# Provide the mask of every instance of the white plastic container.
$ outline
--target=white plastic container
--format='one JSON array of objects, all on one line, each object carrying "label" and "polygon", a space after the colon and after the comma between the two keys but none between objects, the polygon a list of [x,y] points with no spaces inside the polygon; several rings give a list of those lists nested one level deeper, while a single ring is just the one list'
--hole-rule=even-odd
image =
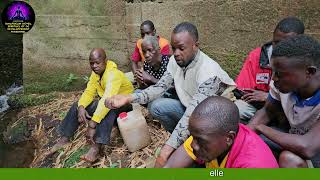
[{"label": "white plastic container", "polygon": [[131,111],[127,113],[125,112],[121,113],[117,119],[118,126],[120,130],[120,132],[125,144],[127,145],[130,152],[134,152],[150,144],[151,140],[149,133],[149,130],[145,119],[143,115],[142,114],[140,105],[133,105],[133,111]]}]

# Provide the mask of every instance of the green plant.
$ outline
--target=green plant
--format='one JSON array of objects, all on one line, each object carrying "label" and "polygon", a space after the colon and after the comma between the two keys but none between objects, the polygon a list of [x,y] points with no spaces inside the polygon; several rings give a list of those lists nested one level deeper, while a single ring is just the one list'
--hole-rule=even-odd
[{"label": "green plant", "polygon": [[121,160],[119,160],[116,162],[111,164],[110,167],[111,168],[119,168],[120,164],[121,164]]},{"label": "green plant", "polygon": [[80,156],[88,152],[89,148],[90,147],[86,146],[84,147],[79,149],[73,153],[71,155],[65,162],[64,164],[64,168],[69,168],[73,166],[77,163],[80,162]]},{"label": "green plant", "polygon": [[9,100],[9,104],[14,107],[17,108],[21,108],[38,105],[45,104],[53,100],[56,96],[55,94],[51,93],[49,94],[40,95],[32,94],[19,94],[11,96],[10,96]]},{"label": "green plant", "polygon": [[59,115],[59,119],[62,119],[60,120],[64,119],[67,113],[65,110],[64,112],[60,112]]},{"label": "green plant", "polygon": [[30,133],[28,130],[28,126],[27,121],[26,119],[22,119],[15,122],[11,125],[8,126],[6,131],[4,133],[4,141],[9,144],[13,144],[21,142],[26,140],[27,136],[31,134]]},{"label": "green plant", "polygon": [[223,63],[221,63],[222,65],[232,78],[235,79],[239,73],[242,67],[243,62],[246,56],[246,54],[245,52],[237,51],[239,52],[233,51],[229,51],[225,58]]},{"label": "green plant", "polygon": [[69,84],[70,84],[74,81],[78,79],[79,78],[72,73],[70,73],[66,81],[68,85]]},{"label": "green plant", "polygon": [[[60,72],[51,72],[46,74],[46,73],[41,74],[41,76],[35,74],[38,74],[34,72],[29,72],[25,74],[24,85],[24,92],[28,94],[44,94],[56,91],[68,91],[81,90],[83,87],[84,83],[80,78],[74,79],[75,75],[71,75],[68,73],[65,74]],[[69,83],[66,81],[69,81],[73,83]],[[70,76],[70,80],[68,80],[69,78]]]}]

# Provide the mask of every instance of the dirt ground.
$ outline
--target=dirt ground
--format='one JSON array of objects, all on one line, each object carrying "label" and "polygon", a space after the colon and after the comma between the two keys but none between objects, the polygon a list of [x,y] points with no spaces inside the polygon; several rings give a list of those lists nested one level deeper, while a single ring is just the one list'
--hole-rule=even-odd
[{"label": "dirt ground", "polygon": [[89,148],[85,140],[85,127],[80,127],[70,145],[49,157],[44,155],[57,141],[59,137],[56,131],[59,124],[66,114],[73,102],[77,101],[81,93],[82,92],[69,92],[67,93],[59,93],[56,99],[50,103],[24,109],[20,112],[18,116],[23,118],[32,129],[31,139],[32,139],[35,145],[34,159],[30,165],[30,167],[49,167],[58,168],[65,167],[84,168],[88,167],[105,168],[140,168],[153,167],[156,154],[158,154],[161,147],[169,136],[169,134],[163,129],[158,121],[152,119],[145,108],[143,109],[143,113],[147,121],[152,141],[150,145],[133,153],[130,153],[123,141],[117,127],[113,127],[111,138],[111,145],[103,147],[104,151],[100,154],[100,158],[95,163],[91,164],[81,161],[80,160],[80,156],[88,151]]}]

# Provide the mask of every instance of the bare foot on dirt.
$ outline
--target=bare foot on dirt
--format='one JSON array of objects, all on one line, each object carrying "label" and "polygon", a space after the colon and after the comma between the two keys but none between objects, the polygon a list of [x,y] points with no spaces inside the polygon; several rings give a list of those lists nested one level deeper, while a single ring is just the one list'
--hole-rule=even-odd
[{"label": "bare foot on dirt", "polygon": [[61,137],[57,143],[48,151],[46,155],[48,156],[53,154],[57,151],[63,148],[68,145],[70,141],[69,140],[67,137]]},{"label": "bare foot on dirt", "polygon": [[88,162],[92,163],[96,161],[97,160],[100,148],[100,145],[96,144],[93,144],[87,153],[81,156],[80,159],[81,159]]}]

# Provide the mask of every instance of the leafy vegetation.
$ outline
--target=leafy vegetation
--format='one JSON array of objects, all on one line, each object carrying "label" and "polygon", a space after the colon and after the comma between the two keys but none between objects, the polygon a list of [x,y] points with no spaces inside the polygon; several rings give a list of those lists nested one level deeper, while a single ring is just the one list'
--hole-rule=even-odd
[{"label": "leafy vegetation", "polygon": [[25,86],[25,93],[30,94],[43,94],[52,92],[56,91],[65,92],[71,91],[80,90],[84,88],[86,83],[86,80],[72,73],[62,73],[56,72],[58,73],[53,73],[43,74],[39,75],[34,73],[27,73],[24,82]]},{"label": "leafy vegetation", "polygon": [[78,150],[71,154],[71,156],[66,160],[64,164],[64,168],[69,168],[73,166],[80,161],[80,156],[81,156],[88,152],[89,148],[89,146],[84,146],[83,148],[79,148]]},{"label": "leafy vegetation", "polygon": [[38,105],[45,104],[51,101],[56,97],[54,93],[51,93],[42,95],[28,94],[19,94],[11,96],[10,96],[9,100],[9,104],[14,107],[17,108],[21,108]]}]

